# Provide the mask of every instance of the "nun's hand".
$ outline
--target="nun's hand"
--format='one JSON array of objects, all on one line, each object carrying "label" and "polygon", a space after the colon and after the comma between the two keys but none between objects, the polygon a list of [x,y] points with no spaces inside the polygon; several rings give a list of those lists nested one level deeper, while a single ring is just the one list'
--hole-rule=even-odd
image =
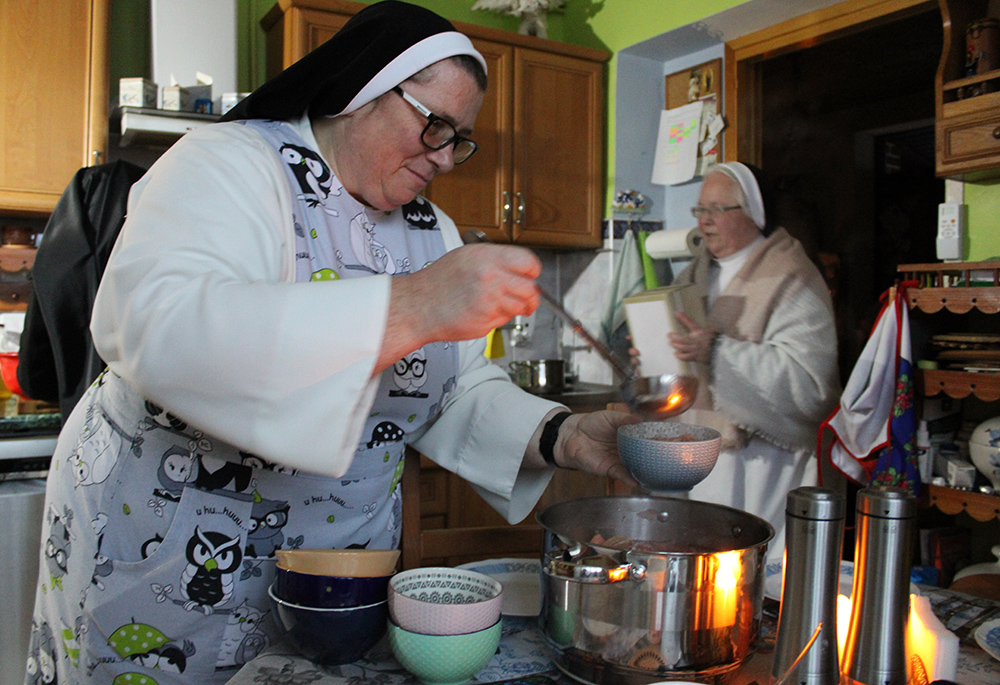
[{"label": "nun's hand", "polygon": [[555,462],[559,467],[580,470],[603,477],[615,478],[632,487],[638,485],[621,462],[617,446],[617,431],[620,426],[641,422],[641,416],[624,411],[606,410],[588,413],[574,414],[565,421],[561,427],[554,449]]},{"label": "nun's hand", "polygon": [[522,247],[487,244],[472,244],[450,251],[429,265],[410,274],[392,278],[389,314],[377,371],[393,363],[415,349],[430,342],[468,340],[483,337],[491,330],[506,323],[515,316],[531,314],[539,305],[539,294],[535,279],[541,274],[541,263],[533,252]]},{"label": "nun's hand", "polygon": [[686,334],[672,332],[668,334],[669,341],[675,352],[675,356],[680,360],[710,363],[714,342],[718,334],[715,330],[699,327],[691,318],[682,312],[678,312],[675,317],[689,330]]}]

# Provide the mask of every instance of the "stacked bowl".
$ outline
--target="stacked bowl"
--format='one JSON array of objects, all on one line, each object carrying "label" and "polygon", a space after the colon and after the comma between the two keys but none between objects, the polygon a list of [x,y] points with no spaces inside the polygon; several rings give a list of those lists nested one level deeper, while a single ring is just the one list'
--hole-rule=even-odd
[{"label": "stacked bowl", "polygon": [[321,665],[336,665],[354,662],[363,656],[385,635],[388,612],[388,585],[399,557],[399,550],[316,550],[278,550],[274,584],[268,589],[279,621],[289,642],[307,658]]},{"label": "stacked bowl", "polygon": [[426,685],[456,685],[466,682],[485,667],[495,653],[501,637],[502,585],[495,579],[475,571],[442,567],[424,567],[398,573],[389,582],[388,594],[389,622],[388,629],[391,648],[399,663]]}]

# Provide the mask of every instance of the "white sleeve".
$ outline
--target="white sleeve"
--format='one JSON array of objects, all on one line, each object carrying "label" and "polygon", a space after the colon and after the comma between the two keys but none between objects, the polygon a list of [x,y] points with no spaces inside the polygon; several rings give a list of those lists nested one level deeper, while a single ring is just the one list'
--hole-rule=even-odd
[{"label": "white sleeve", "polygon": [[[485,338],[460,343],[460,371],[455,391],[450,395],[440,415],[433,423],[417,433],[413,446],[438,464],[469,482],[488,504],[509,522],[516,523],[528,515],[551,480],[554,469],[522,469],[521,465],[528,442],[544,415],[559,404],[530,394],[515,385],[503,369],[485,359]],[[447,249],[454,249],[462,244],[455,225],[445,213],[436,208]]]},{"label": "white sleeve", "polygon": [[135,185],[129,197],[128,218],[107,266],[95,303],[91,327],[95,344],[102,358],[145,397],[179,415],[194,426],[264,458],[309,471],[338,476],[348,468],[378,383],[371,378],[384,331],[390,288],[390,276],[318,282],[306,287],[294,285],[294,245],[290,194],[279,160],[256,133],[238,124],[214,124],[186,135]]},{"label": "white sleeve", "polygon": [[814,449],[817,428],[839,399],[839,385],[835,326],[829,299],[821,297],[813,289],[801,288],[774,307],[760,343],[720,336],[712,363],[713,397],[717,408],[723,412],[737,425],[758,434],[783,447]]}]

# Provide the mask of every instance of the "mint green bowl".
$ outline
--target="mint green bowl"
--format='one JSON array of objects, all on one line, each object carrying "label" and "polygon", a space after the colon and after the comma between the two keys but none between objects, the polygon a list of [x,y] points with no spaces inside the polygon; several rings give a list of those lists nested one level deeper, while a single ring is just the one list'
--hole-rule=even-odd
[{"label": "mint green bowl", "polygon": [[492,627],[476,632],[451,635],[427,635],[404,630],[390,620],[388,626],[389,641],[397,661],[425,685],[459,685],[468,681],[485,667],[496,652],[500,640],[502,621],[497,621]]}]

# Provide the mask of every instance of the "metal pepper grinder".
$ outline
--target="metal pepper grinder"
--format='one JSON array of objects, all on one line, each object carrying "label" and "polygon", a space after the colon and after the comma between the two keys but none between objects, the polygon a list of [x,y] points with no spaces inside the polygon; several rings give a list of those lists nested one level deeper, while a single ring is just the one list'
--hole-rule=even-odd
[{"label": "metal pepper grinder", "polygon": [[917,508],[916,498],[907,491],[894,488],[865,488],[857,495],[856,544],[851,616],[842,666],[843,685],[906,685],[909,680],[905,651],[905,638],[910,612],[909,582]]},{"label": "metal pepper grinder", "polygon": [[[839,583],[839,573],[846,503],[844,496],[832,490],[816,487],[801,487],[789,492],[786,502],[785,552],[781,601],[775,652],[772,668],[772,683],[780,679],[796,685],[837,685],[840,679],[837,648],[836,607]],[[819,633],[812,642],[818,625]]]}]

